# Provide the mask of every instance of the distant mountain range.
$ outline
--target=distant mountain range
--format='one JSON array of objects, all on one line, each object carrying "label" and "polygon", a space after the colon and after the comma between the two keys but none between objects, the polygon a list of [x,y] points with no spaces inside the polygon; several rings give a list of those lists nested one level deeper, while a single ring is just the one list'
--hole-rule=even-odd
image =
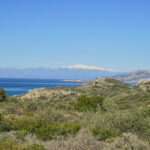
[{"label": "distant mountain range", "polygon": [[131,72],[127,73],[123,73],[115,76],[112,78],[118,79],[124,82],[131,83],[139,83],[143,81],[150,81],[150,70],[140,70],[138,71]]},{"label": "distant mountain range", "polygon": [[139,83],[146,80],[146,81],[149,80],[150,82],[150,70],[142,70],[131,72],[126,73],[113,71],[112,69],[104,69],[99,67],[80,65],[75,65],[73,66],[64,66],[60,68],[36,68],[18,69],[8,69],[10,68],[2,69],[1,67],[0,72],[0,78],[32,78],[51,79],[57,79],[76,80],[91,80],[100,77],[112,77],[116,79],[120,80],[127,83]]},{"label": "distant mountain range", "polygon": [[61,68],[54,69],[50,68],[37,68],[19,69],[0,69],[0,78],[32,78],[55,79],[68,79],[72,80],[76,79],[85,80],[89,80],[94,79],[98,77],[108,77],[113,76],[119,74],[119,72],[115,72],[111,70],[105,70],[98,68],[91,68],[89,67],[87,68],[83,66],[76,66],[70,67],[72,66],[67,67],[64,66]]}]

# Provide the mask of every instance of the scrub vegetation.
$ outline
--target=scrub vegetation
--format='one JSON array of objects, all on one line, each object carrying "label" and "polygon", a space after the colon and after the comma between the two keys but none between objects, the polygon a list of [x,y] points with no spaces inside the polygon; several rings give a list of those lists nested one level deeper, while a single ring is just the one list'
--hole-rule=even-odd
[{"label": "scrub vegetation", "polygon": [[150,87],[150,83],[140,83],[139,85],[135,86],[128,85],[118,80],[111,78],[99,78],[79,86],[69,87],[42,88],[33,90],[28,93],[8,98],[6,92],[2,89],[0,89],[0,150],[74,150],[146,150],[150,150],[150,96],[149,91]]}]

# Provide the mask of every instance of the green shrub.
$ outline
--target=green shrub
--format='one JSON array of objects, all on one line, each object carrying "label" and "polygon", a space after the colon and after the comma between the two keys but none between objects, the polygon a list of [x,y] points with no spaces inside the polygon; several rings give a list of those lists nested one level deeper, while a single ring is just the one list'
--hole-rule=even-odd
[{"label": "green shrub", "polygon": [[120,133],[117,129],[110,128],[98,129],[94,128],[96,129],[92,129],[93,135],[97,137],[98,137],[99,140],[105,140],[109,138],[113,138],[117,137],[121,135],[121,131]]},{"label": "green shrub", "polygon": [[9,121],[8,121],[1,116],[0,125],[0,132],[8,132],[8,131],[12,130],[12,123]]},{"label": "green shrub", "polygon": [[34,134],[39,138],[43,140],[50,140],[60,135],[65,137],[69,134],[75,135],[81,128],[81,125],[79,123],[73,122],[67,122],[51,121],[50,122],[42,120],[20,120],[15,123],[14,130],[19,130],[23,131],[23,135],[25,133],[30,133]]},{"label": "green shrub", "polygon": [[22,148],[23,146],[22,145],[17,143],[15,140],[11,139],[7,139],[6,141],[0,141],[0,150],[20,150],[24,148]]},{"label": "green shrub", "polygon": [[0,89],[0,102],[4,102],[4,101],[8,100],[8,96],[6,92],[1,88]]},{"label": "green shrub", "polygon": [[97,107],[99,106],[103,109],[102,103],[103,105],[104,98],[99,96],[89,97],[82,95],[84,96],[79,96],[76,103],[75,102],[74,108],[79,111],[89,111],[87,110],[92,111],[96,111]]},{"label": "green shrub", "polygon": [[146,111],[145,110],[145,109],[140,108],[136,109],[135,107],[135,110],[129,111],[117,111],[114,115],[113,123],[114,127],[118,128],[121,132],[130,132],[138,134],[143,134],[148,131],[150,124],[150,118],[148,116]]},{"label": "green shrub", "polygon": [[26,104],[26,106],[25,110],[29,112],[34,111],[38,110],[37,109],[37,104],[34,102],[30,102]]},{"label": "green shrub", "polygon": [[118,110],[112,109],[109,113],[109,109],[105,112],[100,112],[102,111],[90,113],[85,114],[83,120],[83,126],[85,126],[94,129],[104,129],[104,128],[108,129],[112,129],[112,128],[122,133],[126,133],[130,132],[136,134],[140,136],[149,138],[150,140],[150,128],[149,130],[150,125],[150,121],[149,112],[144,108],[134,108],[134,110]]},{"label": "green shrub", "polygon": [[45,150],[43,146],[38,144],[33,144],[29,146],[24,150]]}]

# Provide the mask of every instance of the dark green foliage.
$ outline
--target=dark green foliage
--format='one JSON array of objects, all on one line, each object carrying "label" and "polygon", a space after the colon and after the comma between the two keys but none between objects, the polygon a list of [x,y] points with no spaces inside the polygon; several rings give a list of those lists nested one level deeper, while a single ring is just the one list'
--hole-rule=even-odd
[{"label": "dark green foliage", "polygon": [[0,89],[0,102],[4,102],[4,101],[8,100],[8,96],[6,92],[1,88]]},{"label": "dark green foliage", "polygon": [[3,132],[7,132],[11,130],[12,128],[12,123],[9,121],[8,121],[5,119],[0,115],[1,120],[0,121],[0,133]]},{"label": "dark green foliage", "polygon": [[36,135],[39,138],[43,140],[50,140],[57,136],[61,135],[65,137],[69,134],[75,135],[81,128],[81,125],[78,123],[68,122],[64,122],[52,121],[50,122],[42,120],[21,120],[14,123],[14,130],[20,130],[24,132],[22,133],[32,133]]},{"label": "dark green foliage", "polygon": [[103,105],[104,98],[99,96],[88,97],[83,95],[84,96],[79,96],[76,103],[75,102],[74,108],[79,111],[96,111],[97,107],[99,106],[103,109],[102,103]]},{"label": "dark green foliage", "polygon": [[70,134],[72,135],[76,135],[77,132],[81,129],[81,125],[79,123],[75,122],[71,122],[57,121],[53,121],[39,120],[23,119],[15,121],[5,120],[1,115],[0,126],[0,133],[3,132],[8,132],[12,130],[15,131],[19,131],[15,134],[19,137],[22,137],[27,134],[29,133],[34,134],[40,139],[45,140],[50,140],[57,137],[58,136],[62,136],[66,137]]},{"label": "dark green foliage", "polygon": [[45,150],[44,147],[38,144],[33,144],[29,146],[24,150]]},{"label": "dark green foliage", "polygon": [[93,135],[97,137],[98,137],[99,140],[105,140],[109,138],[113,138],[117,137],[121,135],[121,131],[120,133],[117,129],[110,128],[98,129],[94,128],[96,129],[92,129]]}]

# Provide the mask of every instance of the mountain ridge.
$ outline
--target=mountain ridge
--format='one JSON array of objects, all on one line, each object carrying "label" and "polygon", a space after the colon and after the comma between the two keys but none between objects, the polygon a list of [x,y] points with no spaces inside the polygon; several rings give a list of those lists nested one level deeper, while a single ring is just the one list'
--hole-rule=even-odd
[{"label": "mountain ridge", "polygon": [[76,80],[89,80],[93,79],[97,77],[102,77],[106,76],[107,77],[115,75],[116,75],[120,72],[115,72],[102,70],[92,69],[79,69],[75,68],[71,69],[67,68],[36,68],[18,69],[12,69],[10,68],[6,69],[2,69],[1,67],[0,72],[0,78],[35,78],[52,79],[59,79]]},{"label": "mountain ridge", "polygon": [[143,81],[150,81],[150,70],[139,70],[135,71],[126,73],[124,73],[113,76],[113,78],[118,79],[124,82],[131,83],[139,83]]}]

